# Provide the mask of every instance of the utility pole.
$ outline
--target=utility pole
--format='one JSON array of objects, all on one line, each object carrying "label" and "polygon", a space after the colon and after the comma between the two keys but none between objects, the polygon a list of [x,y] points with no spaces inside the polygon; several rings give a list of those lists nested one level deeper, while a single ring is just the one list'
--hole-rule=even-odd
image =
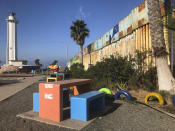
[{"label": "utility pole", "polygon": [[68,43],[66,41],[66,62],[68,62]]}]

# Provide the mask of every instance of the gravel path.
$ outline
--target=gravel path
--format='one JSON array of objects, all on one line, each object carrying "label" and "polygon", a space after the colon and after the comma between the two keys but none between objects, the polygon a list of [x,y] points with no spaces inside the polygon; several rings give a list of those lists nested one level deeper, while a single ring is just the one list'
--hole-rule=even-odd
[{"label": "gravel path", "polygon": [[[151,131],[163,131],[167,130],[172,131],[175,129],[175,119],[172,118],[155,110],[148,107],[144,105],[121,101],[118,100],[114,102],[114,109],[112,109],[109,113],[98,118],[92,123],[87,127],[83,130],[86,131],[121,131],[119,130],[126,131],[131,131],[129,130],[140,131],[148,130]],[[19,92],[15,95],[1,102],[0,103],[0,131],[56,131],[54,130],[61,131],[70,131],[69,129],[61,128],[54,126],[48,125],[41,123],[29,120],[19,119],[21,118],[16,118],[16,115],[27,111],[32,110],[32,93],[38,91],[38,83],[36,83],[23,90]]]},{"label": "gravel path", "polygon": [[120,101],[118,100],[114,102],[119,106],[114,112],[113,112],[97,120],[89,126],[86,130],[91,131],[136,131],[174,131],[175,129],[175,119],[170,117],[165,114],[163,114],[153,109],[141,104],[135,104],[128,102]]}]

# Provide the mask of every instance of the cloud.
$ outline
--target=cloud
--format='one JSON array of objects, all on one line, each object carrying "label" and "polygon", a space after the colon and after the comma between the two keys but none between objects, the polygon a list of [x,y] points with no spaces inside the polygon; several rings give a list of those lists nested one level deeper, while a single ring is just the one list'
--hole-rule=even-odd
[{"label": "cloud", "polygon": [[82,6],[80,6],[79,9],[80,17],[83,19],[87,18],[86,17],[86,15],[84,11]]},{"label": "cloud", "polygon": [[75,19],[85,19],[87,16],[85,12],[84,11],[83,5],[82,7],[81,5],[78,9],[77,13],[75,17],[77,18]]}]

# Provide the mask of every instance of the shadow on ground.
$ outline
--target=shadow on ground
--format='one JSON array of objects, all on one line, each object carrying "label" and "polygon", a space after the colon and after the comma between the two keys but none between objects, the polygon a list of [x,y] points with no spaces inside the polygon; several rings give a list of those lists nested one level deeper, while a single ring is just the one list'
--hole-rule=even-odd
[{"label": "shadow on ground", "polygon": [[0,82],[0,86],[5,85],[13,84],[20,83],[20,81],[18,80],[1,80]]},{"label": "shadow on ground", "polygon": [[114,111],[122,105],[121,103],[114,103],[115,99],[112,97],[106,96],[105,99],[105,110],[99,111],[92,111],[90,114],[90,119],[92,119],[98,117],[103,117],[114,112]]}]

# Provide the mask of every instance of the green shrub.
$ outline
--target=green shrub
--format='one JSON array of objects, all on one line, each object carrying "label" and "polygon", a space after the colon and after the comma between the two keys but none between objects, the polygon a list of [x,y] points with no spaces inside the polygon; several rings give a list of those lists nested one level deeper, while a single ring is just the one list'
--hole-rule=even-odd
[{"label": "green shrub", "polygon": [[132,62],[130,61],[128,61],[127,57],[123,57],[125,58],[119,56],[117,57],[111,56],[108,58],[103,59],[103,61],[99,62],[97,62],[95,66],[92,66],[86,71],[85,76],[87,78],[93,79],[96,84],[94,85],[97,86],[106,87],[110,86],[110,88],[111,88],[117,85],[115,83],[121,82],[126,83],[128,83],[128,81],[134,72],[134,68]]},{"label": "green shrub", "polygon": [[77,64],[73,64],[70,68],[69,72],[71,77],[74,78],[84,78],[85,77],[85,73],[84,66],[82,64],[76,63]]},{"label": "green shrub", "polygon": [[[156,90],[157,81],[156,70],[155,68],[151,68],[147,69],[149,67],[146,64],[145,60],[150,53],[151,52],[147,51],[142,52],[136,51],[136,55],[133,57],[131,56],[127,57],[123,57],[116,55],[112,55],[108,58],[106,58],[99,62],[97,62],[95,66],[91,66],[86,72],[82,64],[73,64],[70,68],[70,70],[66,68],[66,72],[68,72],[72,78],[88,78],[93,80],[93,86],[97,89],[106,87],[111,89],[116,88],[126,89],[127,90],[129,86],[135,87],[135,89],[140,88],[152,91]],[[121,85],[126,85],[121,87]]]},{"label": "green shrub", "polygon": [[170,96],[169,92],[165,91],[158,91],[158,92],[163,98],[165,101],[168,97],[169,96]]},{"label": "green shrub", "polygon": [[128,88],[127,83],[125,82],[118,82],[117,81],[116,86],[119,90],[127,90]]},{"label": "green shrub", "polygon": [[151,68],[147,71],[146,71],[143,78],[144,78],[143,84],[145,88],[149,91],[153,91],[158,90],[157,83],[157,73],[156,68]]},{"label": "green shrub", "polygon": [[157,88],[157,75],[156,68],[154,68],[152,67],[152,63],[149,64],[151,65],[147,65],[146,60],[147,56],[153,55],[151,51],[147,51],[139,52],[141,51],[136,51],[135,57],[132,58],[132,60],[135,65],[135,70],[133,74],[129,80],[129,82],[128,82],[130,86],[135,87],[135,89],[136,89],[140,88],[145,89],[149,91],[155,91]]}]

